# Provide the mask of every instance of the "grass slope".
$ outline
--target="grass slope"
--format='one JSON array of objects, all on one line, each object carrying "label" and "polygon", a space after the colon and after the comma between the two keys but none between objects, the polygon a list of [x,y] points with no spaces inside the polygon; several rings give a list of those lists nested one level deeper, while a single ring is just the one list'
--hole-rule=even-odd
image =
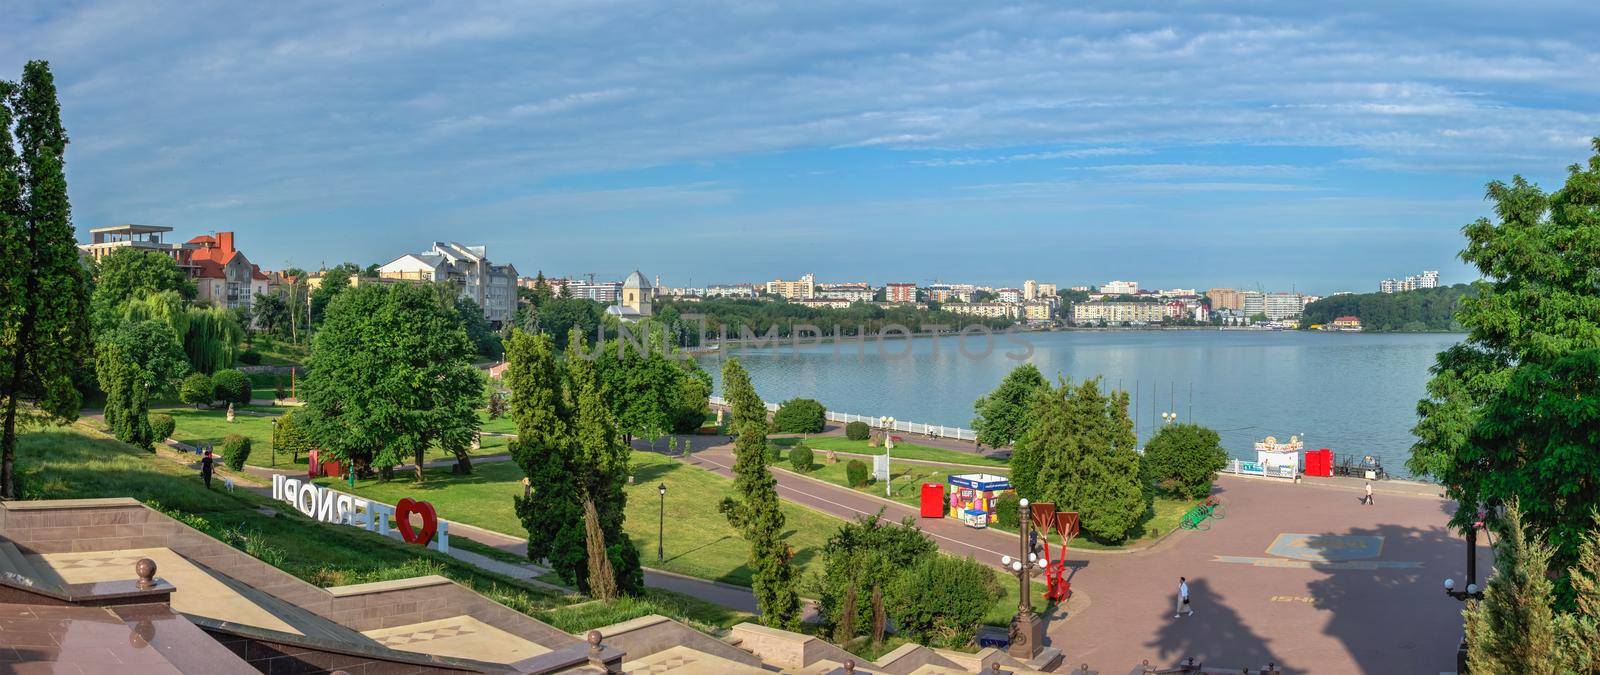
[{"label": "grass slope", "polygon": [[[898,458],[972,465],[982,467],[1006,469],[1008,465],[1006,461],[980,455],[975,452],[967,452],[908,443],[896,442],[890,458]],[[868,441],[855,441],[842,436],[817,436],[804,439],[801,442],[817,451],[818,456],[829,450],[867,455],[879,455],[884,453],[884,447],[871,447]]]}]

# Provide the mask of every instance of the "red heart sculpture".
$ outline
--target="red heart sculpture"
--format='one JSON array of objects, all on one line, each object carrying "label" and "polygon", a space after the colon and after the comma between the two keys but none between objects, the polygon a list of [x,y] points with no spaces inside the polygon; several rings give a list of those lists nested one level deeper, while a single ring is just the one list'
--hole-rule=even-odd
[{"label": "red heart sculpture", "polygon": [[[405,542],[425,546],[432,540],[437,531],[437,516],[435,510],[430,503],[415,501],[408,497],[398,501],[396,505],[395,516],[398,528]],[[422,524],[419,531],[414,532],[410,520],[412,513],[420,514],[422,518]]]}]

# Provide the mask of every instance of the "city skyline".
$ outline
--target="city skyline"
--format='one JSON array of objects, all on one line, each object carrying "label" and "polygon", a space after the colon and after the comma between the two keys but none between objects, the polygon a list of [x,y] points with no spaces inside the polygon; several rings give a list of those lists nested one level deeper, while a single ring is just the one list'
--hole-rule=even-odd
[{"label": "city skyline", "polygon": [[1197,285],[1361,292],[1404,270],[1439,269],[1447,284],[1473,278],[1456,259],[1460,227],[1490,213],[1482,184],[1519,173],[1547,188],[1560,184],[1560,167],[1580,160],[1597,129],[1600,10],[1592,6],[1386,8],[1334,15],[1275,8],[1221,8],[1203,15],[1134,8],[733,7],[692,13],[650,5],[531,9],[290,6],[286,8],[44,3],[22,6],[0,59],[13,72],[29,57],[52,60],[71,138],[66,164],[81,242],[90,228],[128,222],[170,226],[183,233],[235,231],[265,268],[384,262],[421,242],[452,240],[481,245],[526,273],[624,275],[635,267],[683,286],[818,274],[818,279],[1013,284],[1029,277],[1063,283],[1134,277],[1151,288]]}]

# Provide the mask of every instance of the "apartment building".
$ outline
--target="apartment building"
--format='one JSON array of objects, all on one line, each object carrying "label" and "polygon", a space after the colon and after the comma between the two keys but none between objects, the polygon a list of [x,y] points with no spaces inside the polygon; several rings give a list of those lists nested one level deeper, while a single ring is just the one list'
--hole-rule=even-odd
[{"label": "apartment building", "polygon": [[995,302],[988,303],[951,303],[943,306],[943,310],[958,314],[988,318],[1013,319],[1018,318],[1020,305]]},{"label": "apartment building", "polygon": [[839,283],[835,284],[818,284],[815,291],[815,298],[835,300],[843,300],[847,302],[871,302],[875,293],[872,287],[865,283]]},{"label": "apartment building", "polygon": [[709,298],[721,297],[738,298],[755,298],[757,294],[755,287],[749,284],[737,284],[731,285],[720,284],[708,286],[705,290],[705,296]]},{"label": "apartment building", "polygon": [[1104,284],[1099,287],[1098,292],[1105,295],[1136,295],[1139,291],[1139,284],[1135,281],[1118,281],[1114,280]]},{"label": "apartment building", "polygon": [[1036,289],[1036,294],[1035,299],[1053,297],[1058,296],[1057,285],[1052,283],[1038,283]]},{"label": "apartment building", "polygon": [[814,276],[809,273],[792,282],[778,279],[766,283],[766,294],[782,297],[791,300],[800,299],[807,299],[815,297],[815,287]]},{"label": "apartment building", "polygon": [[1038,295],[1038,281],[1030,279],[1025,281],[1022,287],[1022,296],[1024,300],[1034,300]]},{"label": "apartment building", "polygon": [[1030,322],[1047,322],[1053,320],[1056,314],[1056,307],[1055,303],[1039,300],[1022,303],[1022,318]]},{"label": "apartment building", "polygon": [[1243,294],[1243,302],[1242,311],[1247,316],[1266,315],[1269,319],[1276,320],[1299,316],[1304,310],[1305,298],[1301,294],[1284,292],[1264,293],[1248,291]]},{"label": "apartment building", "polygon": [[1001,288],[994,291],[996,298],[999,302],[1015,304],[1023,302],[1024,298],[1022,289],[1014,288]]},{"label": "apartment building", "polygon": [[511,264],[497,265],[490,262],[484,246],[467,246],[454,242],[436,242],[423,253],[408,253],[380,267],[378,271],[379,278],[415,282],[449,282],[458,287],[461,297],[471,299],[483,309],[485,319],[497,329],[513,320],[516,308],[517,272]]},{"label": "apartment building", "polygon": [[1435,288],[1439,287],[1439,271],[1425,271],[1418,275],[1411,275],[1401,279],[1382,279],[1379,284],[1380,292],[1387,293],[1405,292],[1414,290]]},{"label": "apartment building", "polygon": [[927,288],[930,300],[941,303],[970,302],[975,292],[975,288],[970,285],[933,284]]},{"label": "apartment building", "polygon": [[1206,297],[1210,300],[1210,304],[1213,310],[1220,309],[1226,309],[1242,311],[1244,307],[1243,297],[1244,292],[1229,288],[1211,288],[1206,293]]},{"label": "apartment building", "polygon": [[1073,323],[1082,325],[1095,324],[1151,323],[1159,323],[1166,317],[1166,304],[1154,302],[1088,302],[1074,304],[1072,312]]},{"label": "apartment building", "polygon": [[917,286],[913,283],[890,283],[885,286],[885,301],[893,303],[913,303],[917,301]]},{"label": "apartment building", "polygon": [[78,245],[81,250],[97,263],[106,256],[119,249],[126,248],[164,253],[181,266],[186,265],[187,253],[194,248],[186,244],[165,242],[165,235],[173,231],[172,227],[130,224],[122,224],[90,229],[91,243]]}]

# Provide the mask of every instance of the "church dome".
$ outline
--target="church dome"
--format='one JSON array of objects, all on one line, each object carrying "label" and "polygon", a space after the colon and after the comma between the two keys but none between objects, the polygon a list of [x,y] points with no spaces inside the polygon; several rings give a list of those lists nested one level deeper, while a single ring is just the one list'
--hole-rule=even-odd
[{"label": "church dome", "polygon": [[637,269],[626,278],[623,284],[623,289],[639,289],[641,290],[653,288],[650,283]]}]

